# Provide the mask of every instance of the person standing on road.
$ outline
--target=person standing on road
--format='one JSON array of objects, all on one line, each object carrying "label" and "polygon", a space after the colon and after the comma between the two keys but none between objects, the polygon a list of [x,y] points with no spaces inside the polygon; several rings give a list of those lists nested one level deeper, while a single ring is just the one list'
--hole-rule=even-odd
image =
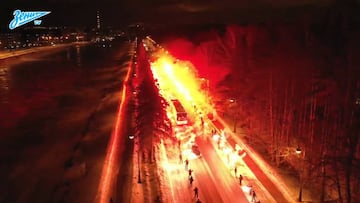
[{"label": "person standing on road", "polygon": [[192,175],[193,170],[191,169],[189,169],[188,172],[189,172],[189,176],[193,176]]},{"label": "person standing on road", "polygon": [[250,201],[255,202],[256,200],[256,194],[254,190],[252,192],[252,200]]},{"label": "person standing on road", "polygon": [[234,169],[234,174],[236,178],[237,176],[237,166],[235,166]]},{"label": "person standing on road", "polygon": [[194,197],[198,198],[198,188],[196,186],[194,189]]},{"label": "person standing on road", "polygon": [[241,174],[239,176],[239,184],[242,185],[242,182],[243,178]]},{"label": "person standing on road", "polygon": [[185,170],[188,170],[189,160],[187,158],[185,161]]},{"label": "person standing on road", "polygon": [[189,181],[191,187],[194,180],[192,176],[189,176]]}]

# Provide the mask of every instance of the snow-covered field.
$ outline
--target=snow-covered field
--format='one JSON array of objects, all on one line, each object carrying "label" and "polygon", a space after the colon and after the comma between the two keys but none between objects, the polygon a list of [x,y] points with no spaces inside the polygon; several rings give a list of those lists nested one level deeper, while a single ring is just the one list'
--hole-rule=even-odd
[{"label": "snow-covered field", "polygon": [[[103,58],[99,57],[95,68],[90,68],[85,66],[75,69],[57,72],[44,78],[40,77],[28,84],[26,88],[18,92],[9,90],[9,102],[0,106],[0,155],[1,159],[0,170],[1,177],[0,192],[0,202],[89,202],[93,201],[97,189],[108,139],[111,133],[118,104],[122,81],[126,73],[127,45],[123,44],[112,50],[105,50],[111,56],[107,62],[102,63]],[[39,60],[48,60],[45,56]]]}]

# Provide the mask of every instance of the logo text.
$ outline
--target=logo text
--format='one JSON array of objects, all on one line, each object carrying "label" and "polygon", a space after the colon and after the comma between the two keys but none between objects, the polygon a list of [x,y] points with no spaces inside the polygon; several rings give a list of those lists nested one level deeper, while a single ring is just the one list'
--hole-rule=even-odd
[{"label": "logo text", "polygon": [[23,12],[20,10],[16,10],[13,12],[14,18],[9,24],[9,29],[13,30],[14,29],[35,20],[40,18],[52,12],[48,11],[33,11]]}]

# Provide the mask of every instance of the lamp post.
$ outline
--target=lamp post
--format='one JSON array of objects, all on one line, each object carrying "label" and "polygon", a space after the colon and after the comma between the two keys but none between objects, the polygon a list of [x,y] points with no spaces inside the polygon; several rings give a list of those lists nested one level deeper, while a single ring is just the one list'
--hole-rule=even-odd
[{"label": "lamp post", "polygon": [[[299,180],[300,178],[300,184],[299,191],[298,202],[302,202],[302,197],[303,181],[303,166],[304,162],[303,164],[304,161],[302,157],[300,157],[301,159],[301,165]],[[299,146],[297,147],[295,152],[300,156],[302,155],[299,155],[303,152],[302,151],[300,147]]]},{"label": "lamp post", "polygon": [[[137,158],[138,172],[138,182],[140,185],[141,181],[140,168],[140,153],[139,140],[139,136],[136,136],[136,141],[135,140],[137,154]],[[135,138],[135,136],[133,135],[129,135],[129,139],[132,140]]]},{"label": "lamp post", "polygon": [[[236,133],[236,129],[237,119],[237,114],[235,109],[234,113],[235,112],[233,115],[234,124],[233,128],[233,132]],[[236,103],[236,100],[234,99],[229,99],[229,102],[232,104],[230,105],[234,107]]]}]

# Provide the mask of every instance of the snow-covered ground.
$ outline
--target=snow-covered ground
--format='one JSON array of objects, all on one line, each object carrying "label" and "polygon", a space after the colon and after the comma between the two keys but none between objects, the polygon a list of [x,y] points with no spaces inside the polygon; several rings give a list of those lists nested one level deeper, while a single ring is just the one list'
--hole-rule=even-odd
[{"label": "snow-covered ground", "polygon": [[[182,63],[179,61],[174,65],[170,65],[173,60],[169,54],[165,51],[164,58],[157,59],[163,63],[154,63],[151,69],[157,80],[162,96],[167,99],[172,98],[176,95],[186,110],[188,119],[194,121],[183,128],[188,129],[183,133],[173,135],[179,139],[179,145],[165,140],[158,145],[159,153],[157,162],[158,168],[161,168],[162,181],[166,183],[166,192],[164,192],[162,197],[165,202],[180,202],[197,201],[194,197],[193,190],[196,186],[199,190],[199,199],[206,202],[244,202],[252,200],[249,190],[251,186],[257,193],[256,201],[267,202],[277,202],[252,172],[250,168],[243,162],[238,163],[239,171],[244,177],[243,185],[240,186],[237,176],[232,173],[234,165],[230,163],[226,158],[228,154],[223,148],[218,150],[211,140],[211,130],[213,127],[209,125],[210,120],[206,119],[203,131],[201,126],[203,121],[202,115],[197,112],[197,108],[201,111],[211,105],[198,98],[204,98],[203,92],[199,92],[196,84],[199,79],[195,76],[189,73],[183,73]],[[183,157],[183,159],[188,159],[190,163],[189,167],[193,170],[194,183],[191,186],[188,181],[189,174],[183,163],[179,161],[179,157]],[[202,155],[198,157],[192,155],[191,146],[196,143]],[[192,134],[190,140],[182,139]],[[168,115],[172,115],[170,107]],[[182,100],[179,98],[187,98],[187,100]],[[198,100],[192,100],[196,97]],[[173,121],[175,126],[177,122]],[[183,153],[189,151],[190,153]],[[202,122],[196,122],[201,120]]]},{"label": "snow-covered ground", "polygon": [[[48,86],[42,94],[22,92],[29,95],[27,100],[14,100],[5,105],[8,110],[0,108],[1,112],[12,112],[11,109],[26,109],[25,113],[16,120],[11,120],[10,125],[3,126],[3,119],[0,124],[2,134],[0,138],[1,166],[0,202],[92,202],[96,195],[107,144],[112,131],[115,116],[118,105],[122,81],[126,73],[128,49],[127,45],[123,44],[116,50],[117,58],[113,57],[111,61],[107,61],[102,68],[86,69],[74,71],[70,76],[65,74],[52,75],[51,85],[41,83],[44,78],[33,81],[33,86],[39,85]],[[119,59],[123,64],[116,64]]]},{"label": "snow-covered ground", "polygon": [[[202,201],[209,202],[236,202],[253,201],[250,193],[251,187],[256,193],[256,201],[267,202],[296,202],[296,192],[297,188],[290,184],[289,179],[285,181],[271,165],[267,164],[261,156],[249,146],[241,140],[237,134],[232,133],[222,119],[218,117],[220,121],[225,127],[227,136],[229,140],[225,140],[220,146],[216,141],[212,140],[213,133],[211,129],[216,128],[210,119],[205,119],[205,127],[202,135],[200,124],[197,122],[185,128],[194,128],[195,135],[193,140],[199,147],[202,154],[201,158],[193,159],[190,160],[190,168],[196,171],[193,173],[194,181],[193,186],[189,185],[187,170],[184,170],[184,165],[179,159],[179,155],[184,153],[183,146],[188,144],[179,141],[179,146],[170,142],[163,141],[158,146],[157,163],[159,174],[162,183],[162,200],[165,202],[187,202],[196,201],[193,195],[192,189],[196,186],[201,191],[199,197]],[[161,66],[157,66],[152,68],[160,87],[161,93],[164,98],[175,95],[179,98],[184,97],[188,99],[194,98],[194,95],[199,96],[200,92],[191,92],[197,89],[195,85],[193,89],[186,89],[186,83],[199,80],[196,78],[192,78],[190,74],[186,75],[185,79],[179,76],[179,72],[175,73],[177,67],[173,67],[164,61],[164,69],[167,74],[161,74]],[[195,105],[200,109],[204,109],[208,104],[196,103],[193,100],[190,109],[186,109],[188,115],[193,120],[200,120],[201,115],[196,113]],[[240,187],[238,179],[240,173],[243,177],[242,185]],[[236,165],[237,174],[233,171]],[[177,86],[171,89],[169,85]],[[239,150],[244,152],[239,156]],[[186,108],[186,101],[182,101]],[[138,189],[138,196],[142,196]],[[296,184],[296,179],[291,182]],[[216,129],[221,132],[224,129]],[[166,57],[172,58],[168,54]],[[179,60],[177,64],[182,64]],[[192,105],[195,109],[193,113]]]}]

